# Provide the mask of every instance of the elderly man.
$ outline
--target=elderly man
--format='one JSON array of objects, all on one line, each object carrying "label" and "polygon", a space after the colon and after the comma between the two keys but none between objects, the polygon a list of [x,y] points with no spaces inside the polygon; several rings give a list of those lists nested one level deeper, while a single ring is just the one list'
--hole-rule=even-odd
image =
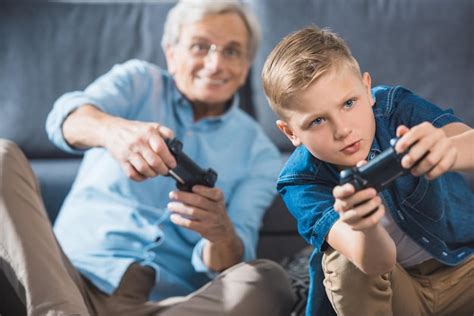
[{"label": "elderly man", "polygon": [[[24,288],[24,293],[18,285],[18,294],[23,297],[30,315],[58,314],[103,315],[288,315],[293,299],[287,277],[279,266],[267,260],[254,260],[258,233],[264,211],[273,198],[273,189],[280,160],[278,152],[255,122],[240,109],[236,91],[244,83],[258,43],[258,30],[252,16],[235,1],[180,1],[168,14],[162,43],[169,73],[145,61],[133,60],[117,66],[81,91],[67,93],[57,100],[47,120],[47,130],[51,140],[62,149],[71,152],[85,152],[82,166],[52,231],[41,202],[34,178],[25,158],[14,144],[4,141],[0,142],[1,176],[0,213],[5,229],[0,232],[0,256],[14,271],[6,271],[11,281],[16,277]],[[212,168],[219,174],[215,188],[194,185],[190,192],[177,190],[173,178],[163,176],[178,165],[164,140],[174,137],[182,141],[185,153],[199,165]]]}]

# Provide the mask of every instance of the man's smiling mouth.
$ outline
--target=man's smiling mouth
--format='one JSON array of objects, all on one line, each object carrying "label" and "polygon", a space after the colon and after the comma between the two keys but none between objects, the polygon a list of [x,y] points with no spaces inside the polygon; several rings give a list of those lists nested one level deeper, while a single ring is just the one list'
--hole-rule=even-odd
[{"label": "man's smiling mouth", "polygon": [[197,76],[197,78],[201,81],[206,84],[213,85],[223,85],[227,83],[228,81],[228,79],[213,79],[213,78]]}]

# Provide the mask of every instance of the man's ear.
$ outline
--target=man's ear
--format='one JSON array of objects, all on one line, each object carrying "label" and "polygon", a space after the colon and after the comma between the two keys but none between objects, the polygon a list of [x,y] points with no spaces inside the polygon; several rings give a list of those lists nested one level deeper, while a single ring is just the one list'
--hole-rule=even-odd
[{"label": "man's ear", "polygon": [[300,139],[299,139],[290,127],[285,121],[281,120],[277,120],[276,123],[276,124],[278,128],[283,134],[287,136],[287,137],[295,147],[297,147],[302,144],[301,143]]},{"label": "man's ear", "polygon": [[174,47],[167,45],[165,51],[165,55],[167,66],[168,72],[173,75],[174,74],[176,70],[175,65],[175,54]]},{"label": "man's ear", "polygon": [[372,95],[371,90],[371,77],[369,73],[368,72],[364,72],[363,74],[363,78],[362,78],[364,86],[365,86],[369,100],[369,101],[372,107],[373,106],[375,105],[375,101]]}]

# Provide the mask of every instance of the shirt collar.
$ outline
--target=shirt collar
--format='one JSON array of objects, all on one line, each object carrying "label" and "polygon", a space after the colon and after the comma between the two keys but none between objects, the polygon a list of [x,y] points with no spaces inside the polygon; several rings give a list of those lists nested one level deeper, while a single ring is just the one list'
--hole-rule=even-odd
[{"label": "shirt collar", "polygon": [[235,94],[230,102],[230,104],[224,113],[218,116],[209,117],[201,119],[195,123],[193,120],[193,110],[192,105],[188,99],[178,90],[173,79],[172,100],[176,113],[183,124],[188,125],[202,126],[204,128],[209,128],[213,126],[219,126],[226,122],[234,116],[238,110],[240,101],[238,94]]}]

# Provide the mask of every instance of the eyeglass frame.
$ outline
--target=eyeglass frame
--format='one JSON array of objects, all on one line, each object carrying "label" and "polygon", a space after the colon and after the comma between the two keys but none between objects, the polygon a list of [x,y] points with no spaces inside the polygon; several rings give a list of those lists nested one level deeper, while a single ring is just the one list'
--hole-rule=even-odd
[{"label": "eyeglass frame", "polygon": [[[206,42],[196,42],[192,43],[185,47],[192,58],[200,59],[204,59],[209,57],[213,54],[220,53],[221,57],[229,63],[235,66],[241,66],[245,60],[248,60],[248,53],[244,50],[240,50],[231,44],[226,46],[223,46],[212,43]],[[202,51],[195,51],[195,48],[199,49],[201,45]],[[228,52],[230,51],[236,52],[234,54]]]}]

